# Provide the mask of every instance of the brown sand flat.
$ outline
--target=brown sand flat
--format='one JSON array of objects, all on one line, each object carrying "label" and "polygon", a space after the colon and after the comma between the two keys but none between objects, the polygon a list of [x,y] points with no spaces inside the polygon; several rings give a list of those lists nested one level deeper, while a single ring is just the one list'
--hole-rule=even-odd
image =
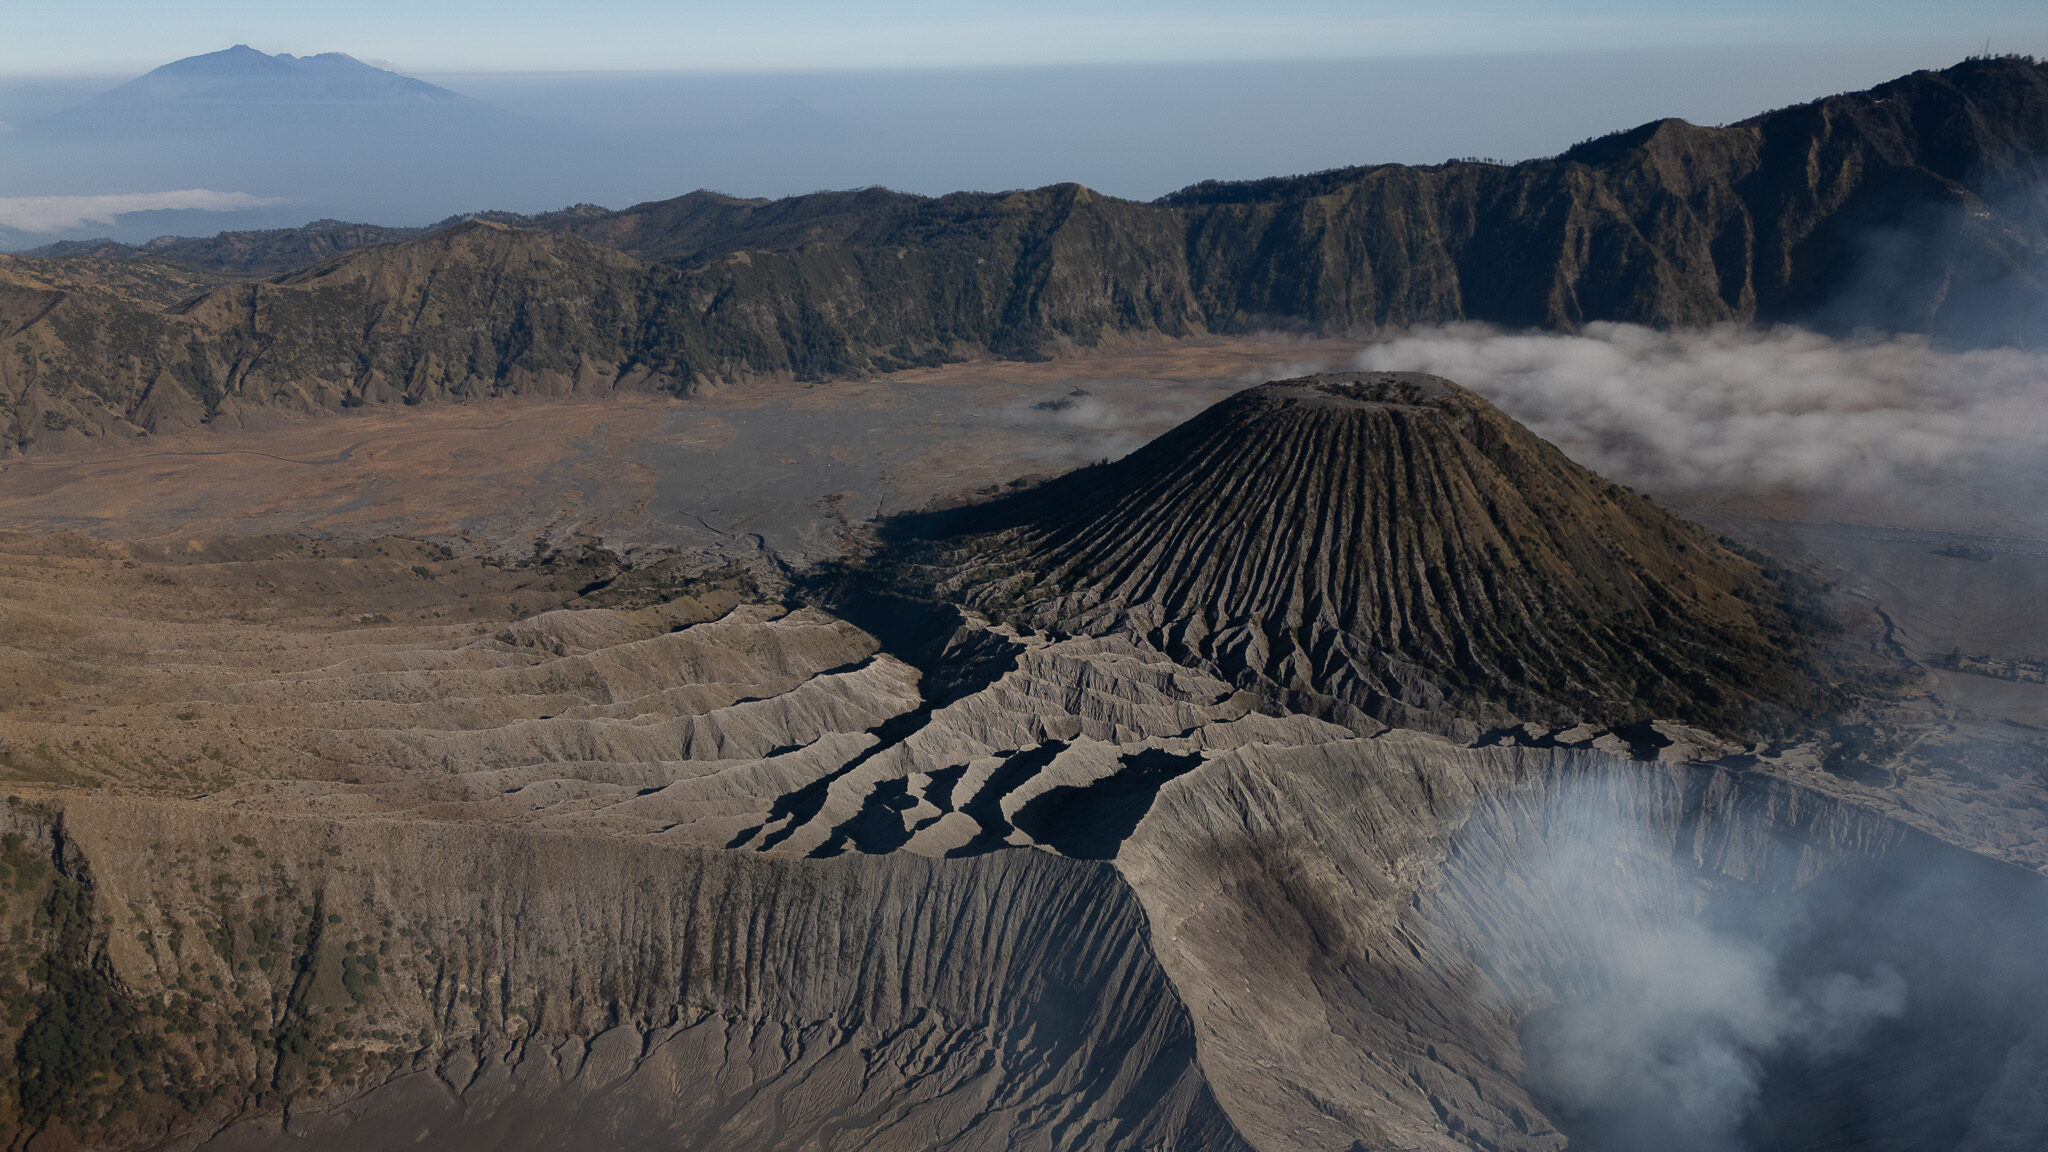
[{"label": "brown sand flat", "polygon": [[1029,474],[1044,474],[1126,451],[1249,382],[1346,362],[1357,342],[1270,338],[1129,347],[1042,363],[987,361],[818,385],[769,381],[690,401],[640,395],[362,410],[338,415],[286,419],[258,429],[204,428],[80,452],[34,457],[0,466],[0,527],[28,532],[81,531],[103,539],[152,541],[298,532],[350,540],[400,533],[519,552],[536,540],[584,534],[623,544],[775,549],[786,555],[829,555],[847,521],[959,497]]}]

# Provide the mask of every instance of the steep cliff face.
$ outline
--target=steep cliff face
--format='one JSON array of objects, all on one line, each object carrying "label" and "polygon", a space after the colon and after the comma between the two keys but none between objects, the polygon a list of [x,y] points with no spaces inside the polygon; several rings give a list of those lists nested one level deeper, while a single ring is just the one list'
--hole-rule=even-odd
[{"label": "steep cliff face", "polygon": [[800,376],[870,371],[945,361],[985,352],[1017,358],[1044,358],[1066,347],[1094,345],[1115,334],[1183,336],[1203,330],[1180,254],[1181,235],[1172,218],[1150,207],[1102,196],[1076,184],[994,196],[964,194],[932,200],[880,192],[833,194],[765,205],[733,204],[733,231],[708,228],[672,240],[652,225],[596,234],[651,258],[688,250],[685,277],[704,307],[774,317],[739,364],[770,364],[779,356]]},{"label": "steep cliff face", "polygon": [[1788,577],[1739,554],[1711,534],[1588,472],[1471,393],[1447,381],[1419,374],[1346,373],[1270,383],[1234,396],[1121,461],[1071,474],[1006,501],[939,519],[939,588],[1005,618],[1062,631],[1131,633],[1183,660],[1199,662],[1287,707],[1355,724],[1629,723],[1660,715],[1730,731],[1781,724],[1824,705]]},{"label": "steep cliff face", "polygon": [[[767,374],[815,380],[988,355],[1036,359],[1107,340],[1281,327],[1347,331],[1467,319],[1562,330],[1602,319],[1664,325],[1786,321],[1919,332],[1970,343],[2038,343],[2048,326],[2048,66],[2009,59],[1976,61],[1713,129],[1663,119],[1524,165],[1386,166],[1235,184],[1202,183],[1150,205],[1118,200],[1075,186],[926,198],[875,189],[754,202],[700,192],[615,213],[591,209],[459,223],[428,236],[323,222],[301,230],[175,242],[139,250],[65,248],[64,260],[6,259],[0,390],[13,449],[150,430],[261,409],[643,386],[687,391]],[[137,267],[200,289],[225,275],[266,273],[334,251],[329,263],[260,283],[217,287],[176,307],[137,286]]]},{"label": "steep cliff face", "polygon": [[1477,319],[1509,325],[1571,329],[1593,319],[1682,326],[1728,321],[1799,322],[1932,333],[1966,342],[2037,343],[2048,309],[2042,257],[2048,201],[2048,68],[2015,60],[1978,60],[1713,129],[1667,119],[1582,144],[1559,157],[1506,167],[1459,162],[1432,168],[1382,166],[1239,184],[1200,184],[1164,199],[1190,219],[1190,255],[1211,328],[1230,330],[1297,316],[1321,325],[1376,326]]},{"label": "steep cliff face", "polygon": [[0,374],[13,445],[60,444],[93,435],[139,434],[277,410],[308,412],[369,403],[671,384],[631,359],[649,309],[647,270],[629,257],[577,241],[474,224],[410,245],[368,249],[278,280],[194,285],[195,291],[167,308],[136,297],[86,262],[67,261],[55,268],[21,260],[0,265],[0,275],[15,285],[8,306],[12,354]]},{"label": "steep cliff face", "polygon": [[[1585,143],[1558,157],[1514,164],[1383,165],[1248,182],[1198,184],[1147,206],[1112,203],[1123,228],[1165,229],[1185,238],[1172,265],[1153,263],[1154,276],[1185,280],[1198,305],[1186,315],[1214,332],[1297,326],[1344,330],[1468,319],[1567,330],[1596,319],[1679,326],[1750,320],[1927,332],[1967,342],[2038,343],[2048,303],[2042,255],[2048,217],[2048,69],[2026,60],[1977,60],[1716,128],[1667,119]],[[702,192],[609,215],[567,214],[531,219],[652,259],[689,265],[736,251],[972,249],[996,268],[1020,267],[1001,220],[1016,212],[1057,213],[1070,188],[995,196],[961,194],[933,200],[876,190],[746,202]],[[1114,272],[1115,250],[1093,245],[1063,251],[1062,259]]]}]

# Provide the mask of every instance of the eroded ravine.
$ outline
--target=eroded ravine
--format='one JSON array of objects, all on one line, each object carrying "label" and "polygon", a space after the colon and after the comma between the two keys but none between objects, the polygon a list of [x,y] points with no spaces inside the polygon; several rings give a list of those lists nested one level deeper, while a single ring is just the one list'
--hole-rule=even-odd
[{"label": "eroded ravine", "polygon": [[[1631,715],[1621,727],[1516,711],[1522,696],[1493,694],[1476,740],[1307,716],[1218,648],[1198,661],[1149,628],[1002,624],[933,600],[927,622],[863,629],[854,591],[914,605],[887,559],[794,589],[761,574],[579,552],[506,562],[397,539],[344,546],[282,538],[149,548],[56,537],[0,539],[0,755],[6,767],[4,1046],[19,1073],[5,1139],[22,1148],[345,1148],[420,1140],[437,1147],[1485,1148],[1677,1146],[1618,1100],[1653,1099],[1663,1082],[1572,1070],[1693,1068],[1666,1044],[1674,1010],[1743,1073],[1692,1132],[1736,1131],[1757,1147],[1990,1148],[2043,1130],[2033,1096],[2048,1035],[2030,976],[2043,909],[2040,840],[2024,813],[1951,803],[1934,730],[1872,731],[1855,749],[1831,732],[1789,729],[1769,742]],[[1369,500],[1388,437],[1409,443],[1399,482],[1464,492],[1418,527],[1282,482],[1305,466],[1269,412],[1213,445],[1277,519],[1234,536],[1192,511],[1152,536],[1045,529],[1072,558],[1042,604],[1125,587],[1115,611],[1178,613],[1185,592],[1268,656],[1326,623],[1371,651],[1319,639],[1281,662],[1312,689],[1322,660],[1368,677],[1394,634],[1414,667],[1487,596],[1588,567],[1597,578],[1542,594],[1585,614],[1527,618],[1556,652],[1677,589],[1698,602],[1760,575],[1731,550],[1690,572],[1709,537],[1527,445],[1489,464],[1490,415],[1433,407],[1395,428],[1361,379],[1279,404],[1347,415],[1304,440]],[[1420,541],[1463,563],[1461,509],[1521,485],[1595,501],[1646,554],[1614,553],[1591,513],[1509,521],[1527,579],[1414,574]],[[1282,545],[1342,525],[1354,572],[1295,565]],[[1754,689],[1734,666],[1702,664],[1670,680],[1709,702]],[[1507,669],[1482,652],[1443,683],[1474,694]],[[1372,586],[1390,616],[1341,619],[1323,610]],[[1163,493],[1192,509],[1203,478],[1166,468]],[[997,550],[967,548],[962,589],[983,588]],[[1141,482],[1103,498],[1137,529]],[[1767,629],[1769,610],[1727,607],[1726,627]],[[1748,983],[1701,1001],[1702,970]],[[1764,662],[1810,674],[1790,640]]]}]

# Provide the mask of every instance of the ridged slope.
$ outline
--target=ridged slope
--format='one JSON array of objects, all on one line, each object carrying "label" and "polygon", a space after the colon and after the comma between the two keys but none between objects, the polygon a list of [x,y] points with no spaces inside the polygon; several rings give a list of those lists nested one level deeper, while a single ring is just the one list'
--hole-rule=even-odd
[{"label": "ridged slope", "polygon": [[[1853,773],[1815,770],[1816,746],[1714,766],[1683,762],[1729,750],[1665,724],[1641,739],[1658,763],[1626,763],[1615,734],[1466,748],[1413,731],[1364,738],[1304,717],[1259,714],[1250,695],[1120,637],[1050,638],[962,628],[925,678],[845,619],[742,599],[747,584],[571,556],[504,567],[393,539],[352,546],[258,537],[174,549],[58,536],[0,538],[0,1066],[0,1142],[35,1148],[674,1148],[1225,1149],[1301,1152],[1378,1148],[1547,1152],[1583,1144],[1575,1116],[1551,1108],[1521,1025],[1557,1002],[1584,998],[1621,949],[1579,910],[1653,927],[1759,901],[1775,926],[1797,911],[1848,974],[1895,966],[1912,988],[1901,1027],[1789,1083],[1777,1147],[1930,1147],[1961,1126],[2037,1148],[2048,1029],[2030,960],[2042,952],[2041,877],[1939,848],[1911,827],[2029,865],[2044,859],[2032,793],[1920,757]],[[1482,455],[1499,418],[1426,377],[1295,398],[1340,411],[1380,405],[1426,441],[1432,406]],[[1911,900],[1854,900],[1871,875],[1900,880]]]},{"label": "ridged slope", "polygon": [[[21,876],[3,904],[19,970],[37,963],[34,992],[9,977],[6,1031],[31,1014],[30,1042],[5,1045],[24,1090],[0,1096],[0,1123],[15,1140],[53,1149],[191,1147],[233,1120],[245,1123],[209,1147],[277,1149],[276,1113],[301,1117],[293,1143],[316,1150],[419,1145],[447,1149],[945,1147],[981,1150],[1247,1149],[1202,1079],[1189,1020],[1146,941],[1143,911],[1108,866],[1019,852],[944,863],[907,856],[802,862],[637,842],[407,822],[238,819],[188,804],[115,799],[105,807],[67,803],[59,814],[0,804],[1,852]],[[83,989],[90,1018],[43,989]]]},{"label": "ridged slope", "polygon": [[1420,373],[1344,373],[1271,383],[1233,396],[1130,456],[967,515],[945,547],[948,589],[1001,616],[1056,630],[1136,633],[1178,658],[1200,661],[1295,708],[1343,719],[1440,726],[1459,717],[1490,723],[1516,718],[1619,723],[1659,716],[1729,731],[1771,724],[1814,703],[1784,579],[1645,499],[1595,476],[1464,388]]}]

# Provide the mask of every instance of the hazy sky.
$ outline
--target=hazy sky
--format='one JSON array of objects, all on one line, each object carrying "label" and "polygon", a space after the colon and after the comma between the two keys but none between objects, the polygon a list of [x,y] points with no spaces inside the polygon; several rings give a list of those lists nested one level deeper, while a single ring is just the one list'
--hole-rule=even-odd
[{"label": "hazy sky", "polygon": [[1457,0],[1436,4],[1418,0],[947,0],[357,0],[350,2],[251,0],[0,0],[0,75],[139,71],[164,61],[244,42],[271,52],[343,51],[407,70],[613,70],[829,68],[1292,58],[1544,50],[1914,40],[1993,46],[1994,51],[2048,52],[2048,5],[2038,0],[1598,0]]}]

